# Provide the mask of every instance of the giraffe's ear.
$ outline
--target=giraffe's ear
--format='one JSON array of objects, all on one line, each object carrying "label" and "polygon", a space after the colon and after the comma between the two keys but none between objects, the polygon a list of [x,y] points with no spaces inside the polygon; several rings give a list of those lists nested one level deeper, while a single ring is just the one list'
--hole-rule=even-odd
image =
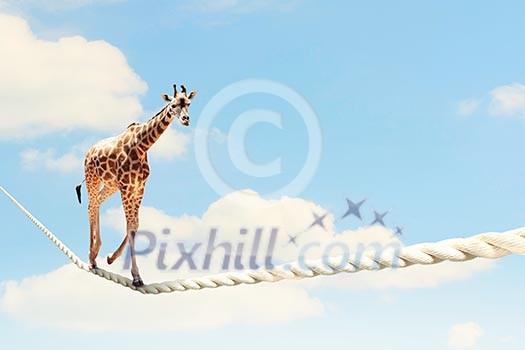
[{"label": "giraffe's ear", "polygon": [[188,99],[192,100],[197,94],[198,92],[197,90],[193,90],[193,92],[192,90],[188,96]]},{"label": "giraffe's ear", "polygon": [[161,94],[161,97],[167,102],[171,102],[173,99],[174,98],[166,94]]}]

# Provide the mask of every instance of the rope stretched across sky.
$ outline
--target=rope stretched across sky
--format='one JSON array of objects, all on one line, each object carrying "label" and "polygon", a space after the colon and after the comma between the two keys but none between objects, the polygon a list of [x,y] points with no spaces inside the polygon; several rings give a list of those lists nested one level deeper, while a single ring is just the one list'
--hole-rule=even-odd
[{"label": "rope stretched across sky", "polygon": [[465,238],[455,238],[433,243],[423,243],[401,248],[397,250],[369,251],[360,256],[350,255],[343,265],[340,257],[332,257],[325,259],[291,263],[270,268],[251,271],[234,272],[155,283],[138,287],[133,286],[131,279],[123,276],[100,268],[92,269],[65,245],[48,229],[0,185],[0,190],[72,261],[78,268],[144,294],[156,294],[180,291],[197,290],[244,284],[254,284],[262,282],[275,282],[286,279],[296,279],[309,278],[324,275],[333,275],[343,272],[350,273],[365,270],[379,270],[387,268],[402,268],[417,264],[429,265],[445,261],[453,261],[458,262],[471,260],[478,257],[495,259],[511,254],[520,254],[525,255],[525,227],[500,233],[485,233]]}]

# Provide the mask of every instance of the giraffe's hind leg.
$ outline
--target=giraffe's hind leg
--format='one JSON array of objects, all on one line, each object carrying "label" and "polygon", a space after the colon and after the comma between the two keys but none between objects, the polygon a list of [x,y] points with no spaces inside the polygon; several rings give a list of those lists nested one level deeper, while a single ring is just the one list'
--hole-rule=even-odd
[{"label": "giraffe's hind leg", "polygon": [[97,174],[95,169],[90,164],[86,164],[86,187],[89,199],[88,211],[88,215],[90,226],[90,247],[88,256],[89,260],[89,264],[92,269],[97,267],[95,259],[96,258],[95,249],[96,245],[100,246],[100,236],[98,224],[98,216],[100,203],[98,203],[98,193],[99,195],[101,181]]},{"label": "giraffe's hind leg", "polygon": [[97,267],[96,260],[100,249],[101,243],[100,231],[99,212],[100,205],[109,197],[117,191],[118,187],[106,184],[100,190],[101,180],[97,174],[96,169],[88,164],[86,167],[86,184],[89,200],[88,212],[90,224],[90,248],[88,256],[90,267],[95,268]]},{"label": "giraffe's hind leg", "polygon": [[96,267],[96,258],[98,255],[102,243],[101,239],[100,230],[99,213],[101,204],[118,190],[118,187],[104,184],[103,188],[99,191],[97,198],[98,207],[96,209],[96,223],[95,221],[96,228],[96,232],[94,244],[90,248],[90,263]]}]

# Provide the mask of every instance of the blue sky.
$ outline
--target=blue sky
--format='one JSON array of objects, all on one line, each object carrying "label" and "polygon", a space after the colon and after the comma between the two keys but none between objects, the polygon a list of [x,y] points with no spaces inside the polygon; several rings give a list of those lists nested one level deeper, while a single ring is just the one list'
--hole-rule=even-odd
[{"label": "blue sky", "polygon": [[[523,67],[522,22],[523,4],[517,1],[424,3],[416,1],[359,3],[352,2],[204,0],[193,2],[84,1],[72,0],[49,2],[0,0],[0,12],[27,22],[34,36],[48,45],[49,60],[39,57],[40,45],[23,47],[27,62],[11,57],[0,64],[4,82],[0,82],[0,155],[3,160],[0,182],[84,259],[88,243],[87,205],[77,206],[73,188],[82,180],[82,152],[97,140],[115,134],[127,126],[128,119],[145,121],[163,106],[159,93],[170,92],[173,82],[200,90],[191,107],[192,126],[187,130],[176,124],[167,144],[151,158],[152,171],[143,204],[173,217],[200,216],[221,199],[201,174],[192,148],[197,121],[206,104],[224,87],[243,79],[271,79],[293,88],[311,104],[319,119],[323,137],[321,161],[314,177],[298,197],[339,217],[345,210],[344,197],[368,199],[363,208],[364,222],[348,220],[335,223],[335,231],[353,230],[372,221],[372,210],[391,211],[386,217],[387,226],[407,225],[402,243],[410,244],[521,227],[524,166],[520,140],[525,129],[525,73]],[[302,347],[309,349],[327,344],[384,349],[414,348],[422,344],[431,349],[446,349],[456,325],[461,338],[474,337],[474,349],[520,349],[524,309],[519,301],[525,289],[521,278],[522,257],[512,256],[452,281],[441,281],[434,286],[337,287],[320,284],[307,289],[308,297],[322,302],[324,311],[266,323],[250,318],[190,330],[93,332],[31,323],[23,312],[0,312],[2,343],[27,349],[42,344],[59,347],[67,341],[80,349],[99,345],[141,347],[159,342],[203,347],[227,341],[233,348]],[[247,135],[246,148],[253,161],[263,163],[282,156],[283,173],[273,178],[249,178],[233,167],[224,140],[210,140],[211,155],[219,173],[237,189],[250,188],[264,195],[291,180],[304,163],[309,143],[301,117],[289,104],[276,97],[257,94],[241,97],[221,112],[213,123],[223,139],[237,115],[252,108],[272,108],[283,115],[283,130],[264,124],[254,126]],[[55,271],[67,261],[12,205],[2,198],[0,205],[4,227],[0,280],[19,280]],[[102,258],[120,241],[115,225],[108,224]],[[71,88],[54,65],[72,69],[63,75],[80,83],[78,92]],[[61,50],[79,46],[94,55],[80,58]],[[3,49],[22,45],[26,37],[11,42],[4,30]],[[102,209],[119,207],[119,198],[115,195]],[[79,42],[64,43],[62,37],[83,37]],[[106,89],[115,95],[109,102],[104,99]],[[103,281],[92,280],[92,293]],[[91,87],[87,82],[100,82],[100,89]],[[82,67],[96,61],[89,72]],[[101,104],[116,113],[107,115]],[[196,305],[206,304],[208,293]]]}]

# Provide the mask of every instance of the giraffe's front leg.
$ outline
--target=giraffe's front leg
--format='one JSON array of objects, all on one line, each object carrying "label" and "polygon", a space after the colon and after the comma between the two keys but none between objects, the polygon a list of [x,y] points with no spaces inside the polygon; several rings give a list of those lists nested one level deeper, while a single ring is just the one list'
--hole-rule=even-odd
[{"label": "giraffe's front leg", "polygon": [[131,261],[131,272],[133,279],[133,285],[136,287],[142,287],[144,284],[141,278],[136,260],[135,245],[135,238],[139,225],[139,210],[140,202],[139,198],[138,193],[133,192],[121,191],[122,197],[122,201],[124,208],[127,224],[127,232],[126,232],[129,244],[130,249]]},{"label": "giraffe's front leg", "polygon": [[140,287],[144,286],[144,284],[140,276],[138,267],[136,262],[135,251],[135,240],[136,230],[131,230],[129,234],[130,234],[129,245],[130,243],[130,250],[132,262],[132,267],[131,272],[133,279],[133,280],[132,284],[136,287]]}]

